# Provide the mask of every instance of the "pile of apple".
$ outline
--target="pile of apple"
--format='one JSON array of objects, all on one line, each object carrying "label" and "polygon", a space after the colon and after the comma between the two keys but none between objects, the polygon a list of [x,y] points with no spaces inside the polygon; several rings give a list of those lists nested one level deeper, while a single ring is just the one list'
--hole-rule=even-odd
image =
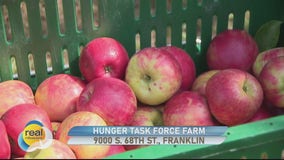
[{"label": "pile of apple", "polygon": [[[20,157],[31,158],[103,158],[107,156],[146,146],[68,145],[68,131],[75,126],[152,126],[156,125],[173,126],[208,126],[219,125],[234,126],[278,115],[283,114],[284,102],[284,56],[284,48],[274,48],[258,54],[258,47],[254,40],[247,32],[240,30],[227,30],[217,35],[211,42],[208,48],[207,57],[208,71],[197,76],[194,62],[189,53],[182,49],[174,46],[152,47],[144,48],[130,57],[123,45],[118,41],[109,37],[102,37],[94,39],[87,44],[82,51],[79,61],[79,68],[83,77],[78,77],[68,74],[56,74],[43,81],[33,94],[32,88],[20,80],[8,80],[0,83],[0,134],[1,138],[0,145],[0,158]],[[52,144],[48,147],[32,152],[24,152],[18,145],[18,137],[27,123],[32,120],[41,121],[43,125],[53,131],[54,135]]]}]

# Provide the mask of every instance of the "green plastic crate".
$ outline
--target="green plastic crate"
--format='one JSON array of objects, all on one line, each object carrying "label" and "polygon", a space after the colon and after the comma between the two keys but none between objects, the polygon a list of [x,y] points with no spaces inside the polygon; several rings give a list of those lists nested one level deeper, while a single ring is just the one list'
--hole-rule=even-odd
[{"label": "green plastic crate", "polygon": [[[198,74],[208,69],[205,58],[207,48],[210,41],[215,35],[228,28],[246,29],[252,36],[262,24],[273,19],[284,21],[284,1],[280,0],[166,0],[57,0],[0,0],[0,82],[12,79],[18,79],[26,82],[35,90],[40,83],[49,76],[60,73],[69,73],[81,77],[78,67],[78,60],[82,47],[91,40],[97,37],[106,36],[112,37],[120,41],[126,48],[130,56],[134,54],[140,49],[151,46],[175,45],[184,49],[191,55],[195,62]],[[180,146],[176,145],[152,146],[135,150],[112,156],[111,158],[188,158],[279,158],[283,157],[284,141],[284,115],[265,120],[229,128],[226,141],[222,145]]]}]

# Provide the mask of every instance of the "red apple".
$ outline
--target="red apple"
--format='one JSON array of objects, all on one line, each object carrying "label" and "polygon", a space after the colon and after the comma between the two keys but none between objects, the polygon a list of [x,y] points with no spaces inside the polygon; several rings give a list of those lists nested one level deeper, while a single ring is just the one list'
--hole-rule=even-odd
[{"label": "red apple", "polygon": [[117,154],[122,153],[126,151],[123,145],[111,145],[109,149],[109,151],[106,156],[111,156]]},{"label": "red apple", "polygon": [[277,57],[272,59],[265,65],[260,73],[259,77],[259,81],[261,82],[263,88],[265,99],[271,103],[273,105],[280,108],[284,108],[284,95],[283,91],[284,79],[284,75],[283,71],[284,67],[284,56],[282,57]]},{"label": "red apple", "polygon": [[5,125],[4,124],[2,120],[0,120],[0,138],[1,136],[0,146],[1,150],[0,148],[0,159],[10,159],[11,155],[11,150],[9,141],[8,136]]},{"label": "red apple", "polygon": [[170,53],[163,49],[153,47],[149,47],[141,50],[137,53],[132,56],[129,62],[126,70],[126,74],[125,81],[128,83],[135,93],[136,96],[139,101],[145,104],[152,105],[158,105],[164,103],[178,91],[181,85],[182,81],[182,74],[181,69],[177,61]]},{"label": "red apple", "polygon": [[258,47],[254,39],[244,30],[227,30],[222,32],[213,38],[209,45],[207,52],[207,61],[209,69],[227,69],[232,68],[239,69],[245,71],[250,71],[253,64],[258,54]]},{"label": "red apple", "polygon": [[[57,131],[56,134],[56,139],[57,139],[66,144],[67,144],[70,138],[68,135],[69,130],[75,126],[106,126],[106,122],[97,114],[91,112],[85,111],[80,111],[73,113],[64,119]],[[69,145],[69,146],[73,151],[78,159],[89,159],[102,158],[106,156],[109,151],[110,146],[106,145]]]},{"label": "red apple", "polygon": [[273,116],[272,112],[266,107],[262,105],[257,111],[254,115],[248,122],[253,122],[269,118]]},{"label": "red apple", "polygon": [[196,92],[190,91],[184,91],[177,94],[170,99],[166,104],[165,109],[164,107],[163,117],[164,125],[169,126],[213,126],[214,124],[213,118],[211,114],[205,98],[203,96]]},{"label": "red apple", "polygon": [[184,50],[178,47],[174,46],[164,46],[166,47],[161,47],[161,49],[164,49],[170,53],[178,62],[180,66],[182,74],[182,81],[180,89],[180,91],[189,90],[191,87],[196,76],[196,71],[195,64],[189,53],[188,53]]},{"label": "red apple", "polygon": [[122,79],[124,79],[125,71],[129,59],[127,51],[121,43],[115,39],[108,37],[100,37],[94,39],[87,44],[83,49],[80,56],[79,63],[79,67],[82,74],[88,82],[96,78],[103,77],[112,77]]},{"label": "red apple", "polygon": [[284,47],[278,47],[280,48],[275,48],[264,51],[258,54],[258,55],[254,63],[252,68],[253,70],[254,75],[258,78],[264,66],[272,59],[279,57],[284,56]]},{"label": "red apple", "polygon": [[230,126],[237,125],[245,122],[252,118],[253,116],[261,106],[263,99],[263,91],[261,86],[257,79],[253,76],[247,72],[237,69],[226,69],[220,71],[210,78],[207,83],[206,90],[206,95],[210,110],[214,117],[221,123]]},{"label": "red apple", "polygon": [[47,128],[51,131],[51,124],[50,120],[46,111],[34,104],[20,104],[13,107],[6,112],[2,117],[2,119],[6,127],[7,132],[10,139],[11,145],[12,153],[18,156],[23,156],[25,155],[25,151],[20,148],[18,142],[18,138],[22,131],[23,132],[25,127],[27,123],[33,120],[40,121],[43,125],[43,126]]},{"label": "red apple", "polygon": [[0,105],[0,117],[8,110],[12,107],[18,104],[27,103],[35,104],[33,91],[32,90],[30,86],[24,82],[23,82],[19,80],[9,80],[0,83],[0,98],[1,96]]},{"label": "red apple", "polygon": [[[68,145],[60,141],[55,139],[51,139],[52,142],[51,143],[47,148],[38,149],[34,151],[30,152],[28,152],[25,154],[24,159],[76,159],[76,156]],[[35,147],[39,146],[40,143],[38,142],[34,143],[29,147]],[[40,142],[43,143],[45,142]]]},{"label": "red apple", "polygon": [[214,75],[220,71],[221,70],[210,70],[205,72],[204,72],[199,75],[194,81],[192,87],[191,91],[195,91],[199,93],[204,96],[206,96],[206,86],[209,79]]},{"label": "red apple", "polygon": [[130,87],[123,81],[119,79],[110,77],[108,78],[103,77],[101,78],[97,78],[88,83],[84,90],[82,92],[79,98],[77,107],[77,111],[90,111],[96,113],[102,117],[106,121],[108,125],[125,125],[129,124],[132,120],[136,110],[137,106],[137,101],[134,93]]},{"label": "red apple", "polygon": [[85,86],[85,83],[78,77],[67,74],[58,74],[50,77],[46,79],[40,84],[36,90],[35,97],[36,104],[41,107],[47,112],[49,116],[51,121],[58,121],[60,122],[66,118],[67,116],[76,111],[76,107],[78,99],[81,93]]}]

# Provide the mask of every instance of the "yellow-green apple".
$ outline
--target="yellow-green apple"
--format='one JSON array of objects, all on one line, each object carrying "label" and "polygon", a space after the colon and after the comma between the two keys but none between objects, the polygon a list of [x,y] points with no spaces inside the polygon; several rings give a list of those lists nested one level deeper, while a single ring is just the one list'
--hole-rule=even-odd
[{"label": "yellow-green apple", "polygon": [[76,107],[78,99],[81,93],[85,86],[85,84],[79,77],[73,76],[69,74],[58,74],[50,77],[46,79],[41,83],[40,84],[36,90],[35,95],[35,101],[37,105],[43,108],[47,112],[49,116],[51,121],[58,121],[60,122],[67,117],[67,116],[76,111]]},{"label": "yellow-green apple", "polygon": [[253,73],[257,78],[258,78],[263,68],[271,59],[279,57],[284,56],[284,47],[278,47],[280,48],[275,48],[263,51],[264,52],[259,53],[254,62],[252,67]]},{"label": "yellow-green apple", "polygon": [[83,49],[80,56],[79,61],[79,68],[84,78],[88,81],[90,81],[96,78],[103,77],[112,77],[122,79],[124,79],[125,71],[129,58],[127,50],[124,47],[119,41],[113,38],[109,37],[99,37],[90,41]]},{"label": "yellow-green apple", "polygon": [[191,87],[195,78],[196,78],[196,69],[195,64],[189,53],[188,53],[184,50],[178,47],[174,46],[163,46],[165,47],[161,47],[161,49],[164,49],[170,53],[178,62],[180,66],[182,74],[182,81],[179,92],[180,91],[189,90]]},{"label": "yellow-green apple", "polygon": [[6,111],[2,117],[2,119],[6,127],[7,132],[10,139],[11,149],[12,153],[18,156],[23,156],[25,155],[25,151],[20,148],[18,142],[18,138],[20,134],[24,131],[25,127],[30,121],[34,120],[38,121],[42,123],[44,127],[48,128],[51,132],[51,122],[46,111],[34,104],[19,104]]},{"label": "yellow-green apple", "polygon": [[250,71],[253,64],[257,56],[258,52],[258,48],[257,44],[253,38],[249,33],[244,30],[240,30],[236,29],[234,30],[226,30],[218,34],[218,35],[213,38],[209,45],[207,52],[207,62],[209,69],[226,69],[233,68],[242,70],[246,71]]},{"label": "yellow-green apple", "polygon": [[220,71],[210,78],[207,83],[206,90],[206,95],[208,104],[211,112],[214,117],[221,123],[225,125],[231,126],[241,124],[251,119],[260,107],[262,103],[263,99],[263,91],[260,83],[254,76],[247,72],[239,69],[226,69]]},{"label": "yellow-green apple", "polygon": [[61,122],[51,122],[52,128],[52,132],[54,138],[58,129],[61,124]]},{"label": "yellow-green apple", "polygon": [[135,54],[131,57],[127,67],[126,72],[125,81],[128,83],[135,93],[136,96],[139,101],[145,104],[152,105],[158,105],[164,103],[178,91],[181,85],[182,81],[182,74],[181,69],[176,59],[168,52],[166,50],[154,47],[149,47],[141,50]]},{"label": "yellow-green apple", "polygon": [[124,146],[122,145],[110,145],[109,151],[106,156],[106,157],[121,153],[125,152],[126,151]]},{"label": "yellow-green apple", "polygon": [[163,124],[163,117],[162,113],[159,109],[154,106],[139,104],[136,111],[133,119],[131,123],[130,122],[130,126],[162,126]]},{"label": "yellow-green apple", "polygon": [[[35,150],[31,152],[27,152],[24,157],[26,159],[76,159],[76,156],[68,145],[60,141],[55,139],[51,139],[52,142],[46,147]],[[39,144],[45,142],[35,142],[37,143],[33,143],[30,147],[36,147],[43,144]]]},{"label": "yellow-green apple", "polygon": [[97,78],[88,83],[84,90],[82,92],[79,98],[77,107],[77,111],[88,111],[96,113],[102,117],[106,121],[108,125],[120,125],[120,126],[129,124],[132,120],[134,115],[137,108],[137,101],[134,93],[130,87],[127,83],[119,79],[110,77],[106,78],[107,77],[100,77],[102,78]]},{"label": "yellow-green apple", "polygon": [[[130,126],[162,126],[163,124],[163,115],[161,111],[157,108],[159,106],[153,106],[141,104],[139,104],[136,111],[133,119],[131,123],[130,122]],[[125,145],[125,149],[127,150],[131,150],[147,146],[148,145]]]},{"label": "yellow-green apple", "polygon": [[201,95],[197,92],[191,91],[184,91],[177,94],[170,99],[166,104],[164,109],[163,116],[164,125],[169,126],[213,126],[214,124],[213,118],[211,114],[205,98],[205,97]]},{"label": "yellow-green apple", "polygon": [[106,156],[109,151],[110,146],[106,145],[74,145],[68,144],[68,140],[71,138],[68,135],[69,130],[75,126],[105,126],[107,125],[104,119],[103,119],[97,114],[92,112],[84,111],[80,111],[73,113],[64,119],[61,124],[56,133],[56,139],[57,139],[64,143],[69,145],[69,146],[73,151],[78,159],[89,159],[102,158]]},{"label": "yellow-green apple", "polygon": [[8,136],[5,125],[4,124],[2,120],[0,120],[0,138],[1,136],[0,146],[1,150],[0,148],[0,159],[10,159],[11,155],[11,149],[9,141]]},{"label": "yellow-green apple", "polygon": [[32,90],[30,86],[24,82],[19,80],[9,80],[0,83],[0,98],[1,96],[0,105],[0,117],[9,109],[14,106],[18,104],[27,103],[35,104],[33,91]]},{"label": "yellow-green apple", "polygon": [[193,91],[195,91],[199,93],[204,96],[206,96],[206,85],[209,79],[218,72],[221,70],[210,70],[205,72],[204,72],[199,75],[194,81],[191,89]]},{"label": "yellow-green apple", "polygon": [[260,73],[259,78],[259,80],[262,86],[264,93],[265,99],[273,105],[277,107],[284,108],[284,95],[283,91],[284,75],[283,68],[284,70],[284,56],[282,57],[277,57],[272,59],[265,65]]}]

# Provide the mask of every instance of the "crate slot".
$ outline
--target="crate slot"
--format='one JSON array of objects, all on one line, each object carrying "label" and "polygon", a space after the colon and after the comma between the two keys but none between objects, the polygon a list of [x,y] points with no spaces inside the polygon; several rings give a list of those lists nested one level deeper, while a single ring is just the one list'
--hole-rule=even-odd
[{"label": "crate slot", "polygon": [[249,30],[250,18],[250,11],[248,10],[245,11],[244,24],[244,31],[245,29],[248,33]]},{"label": "crate slot", "polygon": [[136,51],[137,53],[140,49],[141,51],[140,37],[140,33],[136,33],[135,38],[135,45]]},{"label": "crate slot", "polygon": [[228,27],[226,27],[230,30],[234,29],[233,28],[234,20],[234,14],[232,13],[231,12],[228,16]]},{"label": "crate slot", "polygon": [[41,20],[42,32],[43,36],[47,36],[48,34],[47,24],[46,15],[46,9],[44,0],[40,0],[39,3],[40,16]]},{"label": "crate slot", "polygon": [[182,7],[183,9],[187,9],[187,0],[182,0]]},{"label": "crate slot", "polygon": [[92,6],[93,12],[93,17],[94,27],[99,27],[100,23],[99,16],[99,0],[93,0]]},{"label": "crate slot", "polygon": [[8,9],[6,5],[2,5],[2,8],[1,8],[4,24],[5,36],[7,41],[11,41],[12,39],[12,34],[10,21],[9,17],[9,13]]},{"label": "crate slot", "polygon": [[83,48],[84,50],[84,45],[82,44],[81,43],[78,47],[78,56],[80,56],[80,53],[81,55]]},{"label": "crate slot", "polygon": [[140,0],[135,0],[134,3],[134,17],[135,19],[139,19],[140,15]]},{"label": "crate slot", "polygon": [[59,23],[60,33],[63,34],[64,34],[66,29],[65,26],[66,28],[65,23],[65,19],[64,15],[63,6],[62,0],[57,0],[57,5],[58,13],[57,11],[58,15]]},{"label": "crate slot", "polygon": [[169,46],[170,46],[172,42],[171,43],[172,39],[172,27],[171,26],[167,26],[167,27],[166,31],[167,29],[166,34],[167,34],[166,37],[166,45]]},{"label": "crate slot", "polygon": [[20,5],[21,12],[23,25],[24,30],[24,34],[27,39],[30,38],[30,30],[28,18],[27,9],[26,2],[24,1],[22,1]]},{"label": "crate slot", "polygon": [[12,72],[12,78],[14,79],[18,79],[18,75],[17,64],[15,56],[11,56],[10,59],[11,66]]},{"label": "crate slot", "polygon": [[172,0],[167,0],[166,3],[167,9],[167,13],[171,13],[172,11]]},{"label": "crate slot", "polygon": [[156,47],[156,31],[157,30],[153,29],[151,31],[151,47]]},{"label": "crate slot", "polygon": [[34,57],[32,53],[28,53],[28,60],[30,73],[30,77],[31,75],[32,77],[36,75],[34,63]]},{"label": "crate slot", "polygon": [[53,71],[52,63],[52,59],[50,51],[47,51],[45,55],[46,55],[46,59],[47,73],[52,73]]},{"label": "crate slot", "polygon": [[198,51],[197,54],[200,54],[201,52],[201,42],[202,42],[201,38],[202,26],[202,22],[201,18],[198,18],[197,21],[196,25],[197,25],[196,29],[197,27],[196,34],[196,47]]},{"label": "crate slot", "polygon": [[76,26],[78,31],[81,31],[82,29],[82,18],[81,9],[81,5],[80,0],[75,0],[75,8],[76,22]]},{"label": "crate slot", "polygon": [[155,0],[151,0],[150,7],[150,13],[152,17],[156,16],[156,1]]},{"label": "crate slot", "polygon": [[186,22],[183,22],[181,26],[182,30],[181,35],[182,40],[181,38],[181,44],[184,45],[188,42],[186,41],[187,37],[187,26]]},{"label": "crate slot", "polygon": [[65,70],[69,69],[70,65],[69,67],[69,60],[68,51],[65,47],[62,51],[62,55],[63,65],[64,70]]},{"label": "crate slot", "polygon": [[217,34],[217,22],[218,20],[216,15],[215,14],[212,18],[212,30],[211,39],[213,39]]}]

